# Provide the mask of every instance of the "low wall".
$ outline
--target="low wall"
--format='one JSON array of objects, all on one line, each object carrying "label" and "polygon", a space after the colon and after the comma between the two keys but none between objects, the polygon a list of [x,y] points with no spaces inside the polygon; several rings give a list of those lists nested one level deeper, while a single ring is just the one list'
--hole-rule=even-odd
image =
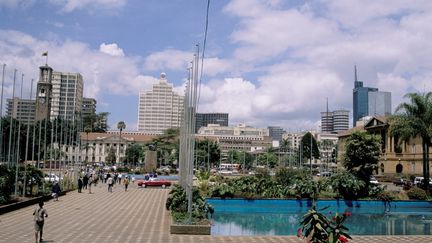
[{"label": "low wall", "polygon": [[178,234],[197,235],[210,235],[211,233],[211,225],[192,225],[178,224],[174,223],[172,219],[171,218],[170,233],[173,234]]},{"label": "low wall", "polygon": [[[0,215],[16,210],[29,206],[36,204],[42,200],[43,201],[47,201],[53,198],[52,197],[51,195],[46,195],[44,196],[36,197],[34,198],[30,198],[26,200],[21,201],[5,205],[0,206]],[[64,191],[62,192],[61,192],[59,196],[62,196],[66,194],[66,192]]]}]

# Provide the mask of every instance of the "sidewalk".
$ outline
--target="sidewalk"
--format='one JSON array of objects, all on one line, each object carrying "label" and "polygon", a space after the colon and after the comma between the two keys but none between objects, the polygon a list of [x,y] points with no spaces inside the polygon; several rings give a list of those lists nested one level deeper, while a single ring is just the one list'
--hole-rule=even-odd
[{"label": "sidewalk", "polygon": [[[103,242],[117,243],[130,242],[174,243],[181,242],[187,243],[192,242],[245,242],[249,243],[256,242],[304,242],[294,236],[280,236],[270,237],[266,236],[250,237],[240,237],[169,235],[169,228],[170,219],[165,207],[165,202],[168,195],[169,189],[153,188],[139,188],[135,185],[130,185],[129,192],[124,192],[123,186],[116,185],[112,193],[108,193],[106,184],[100,184],[92,187],[92,195],[85,191],[78,193],[74,191],[60,198],[58,202],[49,201],[44,204],[49,216],[46,220],[44,230],[44,242],[60,243]],[[19,243],[34,242],[33,211],[37,206],[33,205],[0,216],[0,242],[11,243]],[[403,236],[389,237],[364,236],[355,238],[354,242],[432,242],[432,236]]]}]

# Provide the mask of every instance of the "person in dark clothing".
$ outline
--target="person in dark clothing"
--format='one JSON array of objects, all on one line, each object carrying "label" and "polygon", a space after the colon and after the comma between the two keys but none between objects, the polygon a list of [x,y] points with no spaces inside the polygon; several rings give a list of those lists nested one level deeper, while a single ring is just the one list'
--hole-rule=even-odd
[{"label": "person in dark clothing", "polygon": [[87,187],[89,179],[87,175],[88,174],[86,174],[83,179],[83,189],[87,189]]},{"label": "person in dark clothing", "polygon": [[78,193],[81,193],[81,191],[83,187],[83,182],[81,178],[82,177],[79,177],[78,182]]},{"label": "person in dark clothing", "polygon": [[58,182],[55,182],[52,188],[52,195],[54,199],[54,201],[58,201],[58,198],[61,191],[60,187]]}]

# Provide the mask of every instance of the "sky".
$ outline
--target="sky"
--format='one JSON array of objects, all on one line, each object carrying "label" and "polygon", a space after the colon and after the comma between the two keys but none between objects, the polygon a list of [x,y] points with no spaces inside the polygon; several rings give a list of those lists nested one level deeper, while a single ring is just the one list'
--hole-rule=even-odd
[{"label": "sky", "polygon": [[[404,94],[411,92],[427,92],[432,90],[432,1],[428,0],[210,0],[208,29],[198,112],[216,112],[229,113],[230,126],[242,123],[255,127],[280,126],[289,131],[319,129],[321,111],[325,111],[327,97],[329,110],[348,109],[352,118],[352,91],[354,84],[354,65],[358,66],[358,78],[367,86],[392,93],[392,110],[404,100]],[[97,112],[109,112],[109,126],[114,130],[118,121],[125,121],[127,130],[137,130],[139,91],[150,90],[163,71],[176,91],[183,95],[188,66],[198,45],[202,48],[205,30],[207,0],[0,0],[0,65],[6,64],[5,73],[4,98],[12,97],[13,70],[17,68],[17,90],[20,90],[21,78],[24,73],[23,98],[30,96],[31,79],[38,80],[39,66],[46,64],[41,54],[48,50],[48,64],[56,71],[81,73],[84,80],[84,97],[97,99]]]}]

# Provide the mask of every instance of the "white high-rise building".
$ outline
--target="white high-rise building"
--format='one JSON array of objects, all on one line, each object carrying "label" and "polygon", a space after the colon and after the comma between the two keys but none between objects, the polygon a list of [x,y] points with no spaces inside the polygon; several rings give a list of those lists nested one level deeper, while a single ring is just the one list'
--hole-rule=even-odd
[{"label": "white high-rise building", "polygon": [[52,83],[51,100],[51,110],[50,115],[51,121],[57,117],[68,120],[72,120],[79,117],[78,116],[81,112],[82,108],[83,96],[83,79],[80,73],[67,73],[63,72],[53,71],[52,74],[51,85]]},{"label": "white high-rise building", "polygon": [[165,72],[160,75],[159,83],[153,85],[152,91],[143,91],[139,93],[138,122],[138,131],[140,131],[152,134],[162,134],[164,130],[171,128],[177,128],[181,126],[181,122],[183,118],[184,106],[183,108],[184,100],[184,96],[178,94],[173,91],[173,86],[167,82]]}]

